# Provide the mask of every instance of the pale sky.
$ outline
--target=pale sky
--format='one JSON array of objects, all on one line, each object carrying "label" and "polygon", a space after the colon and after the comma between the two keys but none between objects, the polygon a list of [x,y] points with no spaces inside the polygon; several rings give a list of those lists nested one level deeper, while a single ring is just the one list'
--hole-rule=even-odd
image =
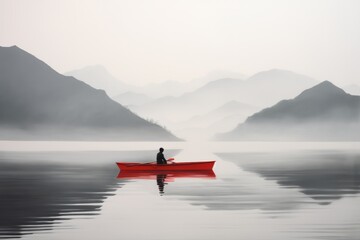
[{"label": "pale sky", "polygon": [[286,69],[314,77],[319,80],[329,80],[340,85],[352,83],[360,84],[360,0],[220,0],[216,1],[206,0],[88,0],[81,1],[69,0],[54,1],[44,0],[21,1],[14,0],[0,0],[0,46],[16,45],[42,59],[60,73],[90,65],[99,64],[106,66],[118,79],[129,83],[141,85],[152,82],[159,82],[168,80],[183,81],[199,78],[213,71],[223,70],[251,75],[257,72],[274,68]]}]

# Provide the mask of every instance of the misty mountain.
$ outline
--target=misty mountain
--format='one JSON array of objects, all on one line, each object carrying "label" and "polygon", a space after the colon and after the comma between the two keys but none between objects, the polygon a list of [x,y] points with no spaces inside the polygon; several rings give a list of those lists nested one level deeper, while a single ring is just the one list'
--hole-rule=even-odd
[{"label": "misty mountain", "polygon": [[265,109],[249,117],[244,124],[241,124],[232,131],[227,133],[218,135],[218,139],[231,140],[239,139],[244,140],[335,140],[360,140],[359,132],[360,128],[360,96],[355,96],[348,94],[328,81],[324,81],[316,86],[306,90],[292,100],[284,100],[273,106]]},{"label": "misty mountain", "polygon": [[178,97],[170,97],[170,96],[157,99],[147,104],[140,106],[135,106],[131,109],[141,116],[145,116],[148,118],[158,119],[168,125],[173,121],[180,122],[186,121],[195,116],[207,114],[208,112],[220,107],[228,101],[234,100],[234,94],[226,94],[230,89],[234,90],[236,84],[241,84],[242,80],[238,79],[220,79],[222,80],[213,81],[194,91],[186,93]]},{"label": "misty mountain", "polygon": [[246,79],[249,77],[242,73],[238,72],[223,70],[214,70],[216,71],[212,71],[201,77],[197,78],[191,82],[198,86],[196,87],[198,88],[205,85],[210,82],[219,79],[224,79],[228,78],[237,79]]},{"label": "misty mountain", "polygon": [[125,106],[131,106],[135,105],[136,106],[145,104],[154,100],[150,97],[144,94],[142,94],[131,92],[127,92],[122,94],[121,94],[114,97],[112,98],[116,101]]},{"label": "misty mountain", "polygon": [[135,91],[141,93],[148,95],[154,98],[160,98],[168,96],[178,97],[185,93],[194,91],[210,82],[218,79],[229,78],[237,78],[241,79],[245,78],[245,75],[236,72],[226,71],[213,71],[200,78],[194,79],[186,82],[170,81],[149,84],[143,87],[137,87]]},{"label": "misty mountain", "polygon": [[170,126],[175,129],[178,136],[185,136],[198,139],[208,139],[215,134],[219,132],[223,132],[231,130],[237,126],[239,122],[243,122],[248,116],[254,113],[259,110],[259,108],[246,104],[241,103],[236,101],[230,101],[222,106],[211,111],[205,114],[195,116],[188,120],[183,122],[173,123]]},{"label": "misty mountain", "polygon": [[212,136],[216,133],[229,131],[235,128],[239,123],[240,122],[244,122],[249,115],[245,115],[241,113],[237,114],[233,114],[225,117],[213,123],[208,127],[208,131],[213,133]]},{"label": "misty mountain", "polygon": [[160,98],[168,96],[178,96],[192,90],[193,88],[191,83],[189,82],[184,82],[170,81],[166,81],[164,82],[156,83],[152,83],[144,86],[142,87],[136,87],[135,92],[145,94],[153,98]]},{"label": "misty mountain", "polygon": [[360,95],[360,86],[355,84],[350,84],[352,85],[348,85],[343,88],[347,93],[354,95]]},{"label": "misty mountain", "polygon": [[158,120],[170,126],[171,122],[181,122],[186,121],[197,115],[203,115],[231,101],[236,101],[240,102],[261,108],[271,106],[282,99],[291,98],[299,94],[304,90],[315,85],[316,81],[309,77],[288,71],[275,69],[256,74],[246,80],[230,78],[219,79],[208,83],[194,91],[186,93],[178,97],[166,97],[155,100],[147,104],[140,106],[135,106],[130,108],[135,112],[141,116]]},{"label": "misty mountain", "polygon": [[207,113],[207,114],[195,116],[187,121],[182,123],[185,125],[191,125],[194,127],[199,127],[210,126],[210,125],[222,120],[225,118],[236,115],[241,115],[245,118],[259,110],[259,108],[252,106],[248,104],[244,104],[237,101],[231,101],[226,103],[220,107],[213,110]]},{"label": "misty mountain", "polygon": [[[248,85],[247,92],[252,93],[248,98],[253,97],[251,101],[255,104],[259,106],[270,106],[274,104],[283,99],[287,99],[292,98],[299,94],[306,89],[315,86],[318,82],[312,78],[307,76],[290,71],[277,69],[274,69],[266,71],[260,72],[250,77],[247,81]],[[242,93],[246,95],[246,92]]]},{"label": "misty mountain", "polygon": [[207,132],[209,136],[221,131],[228,131],[232,129],[237,126],[240,121],[244,121],[248,116],[254,113],[259,110],[259,108],[248,104],[244,104],[237,101],[231,101],[226,103],[220,107],[213,110],[205,114],[195,116],[188,120],[183,122],[178,122],[178,128],[191,129],[197,129],[195,128],[203,129]]},{"label": "misty mountain", "polygon": [[157,125],[146,121],[109,98],[103,90],[97,90],[74,78],[61,75],[39,59],[17,47],[0,47],[0,126],[2,139],[70,139],[117,140],[178,140],[175,136]]},{"label": "misty mountain", "polygon": [[114,77],[104,66],[100,65],[95,65],[91,66],[87,66],[83,68],[71,71],[64,73],[64,75],[68,76],[72,76],[86,83],[92,87],[97,89],[101,89],[106,91],[109,96],[113,96],[130,90],[134,88],[134,87],[123,82]]},{"label": "misty mountain", "polygon": [[[184,93],[195,89],[199,85],[199,81],[190,82],[164,81],[166,82],[154,83],[148,84],[144,86],[134,86],[126,83],[119,80],[110,73],[104,66],[100,65],[95,65],[91,66],[87,66],[83,68],[70,71],[63,74],[69,76],[73,76],[78,79],[97,89],[101,89],[106,91],[108,95],[115,99],[122,98],[121,95],[126,93],[131,92],[135,94],[143,94],[148,96],[152,98],[159,98],[169,96],[178,96]],[[124,98],[127,98],[126,94]]]},{"label": "misty mountain", "polygon": [[190,94],[183,96],[188,97],[192,95],[203,95],[212,96],[217,98],[222,97],[224,103],[234,100],[252,105],[261,106],[267,106],[272,103],[276,103],[282,99],[290,98],[295,96],[304,90],[317,84],[317,82],[312,78],[286,70],[272,69],[272,70],[260,72],[244,80],[237,78],[225,78],[212,81]]},{"label": "misty mountain", "polygon": [[182,95],[174,98],[162,98],[144,106],[144,108],[153,109],[156,113],[156,108],[166,107],[172,105],[180,110],[185,110],[192,113],[201,112],[205,113],[230,101],[237,101],[257,106],[264,107],[274,104],[282,99],[290,98],[296,96],[304,90],[315,85],[316,81],[311,78],[288,71],[276,69],[259,73],[246,80],[229,78],[220,79],[210,82],[194,91]]}]

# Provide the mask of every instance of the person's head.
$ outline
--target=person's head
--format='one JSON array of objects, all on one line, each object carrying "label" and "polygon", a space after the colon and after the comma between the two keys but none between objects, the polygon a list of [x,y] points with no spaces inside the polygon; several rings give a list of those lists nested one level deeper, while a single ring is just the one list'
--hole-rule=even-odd
[{"label": "person's head", "polygon": [[164,150],[162,147],[158,150],[161,152],[165,151]]}]

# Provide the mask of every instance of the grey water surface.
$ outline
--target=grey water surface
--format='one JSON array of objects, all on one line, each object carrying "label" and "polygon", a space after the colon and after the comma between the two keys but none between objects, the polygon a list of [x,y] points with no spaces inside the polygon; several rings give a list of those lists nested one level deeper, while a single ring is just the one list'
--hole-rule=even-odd
[{"label": "grey water surface", "polygon": [[216,160],[214,171],[216,177],[180,177],[176,175],[161,177],[163,185],[159,186],[159,176],[134,178],[117,178],[119,172],[115,161],[140,162],[151,162],[156,154],[156,144],[135,147],[131,144],[121,147],[115,146],[110,150],[79,147],[75,144],[65,150],[47,146],[25,147],[16,150],[10,149],[0,151],[0,238],[49,239],[220,239],[360,239],[360,151],[358,144],[346,143],[310,143],[298,148],[299,143],[212,143],[174,143],[165,148],[165,157],[175,157],[176,161]]}]

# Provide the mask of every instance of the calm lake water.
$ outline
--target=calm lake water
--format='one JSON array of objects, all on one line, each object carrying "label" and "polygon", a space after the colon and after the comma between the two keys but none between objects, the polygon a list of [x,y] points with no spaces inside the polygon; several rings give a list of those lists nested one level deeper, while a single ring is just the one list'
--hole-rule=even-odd
[{"label": "calm lake water", "polygon": [[[360,143],[242,143],[204,142],[157,143],[32,142],[0,142],[0,238],[47,239],[180,239],[198,240],[203,239],[277,239],[360,239]],[[154,160],[158,147],[165,147],[165,157],[174,157],[177,161],[216,160],[213,174],[183,176],[173,175],[133,176],[129,178],[122,178],[116,165],[116,161],[148,162]]]}]

